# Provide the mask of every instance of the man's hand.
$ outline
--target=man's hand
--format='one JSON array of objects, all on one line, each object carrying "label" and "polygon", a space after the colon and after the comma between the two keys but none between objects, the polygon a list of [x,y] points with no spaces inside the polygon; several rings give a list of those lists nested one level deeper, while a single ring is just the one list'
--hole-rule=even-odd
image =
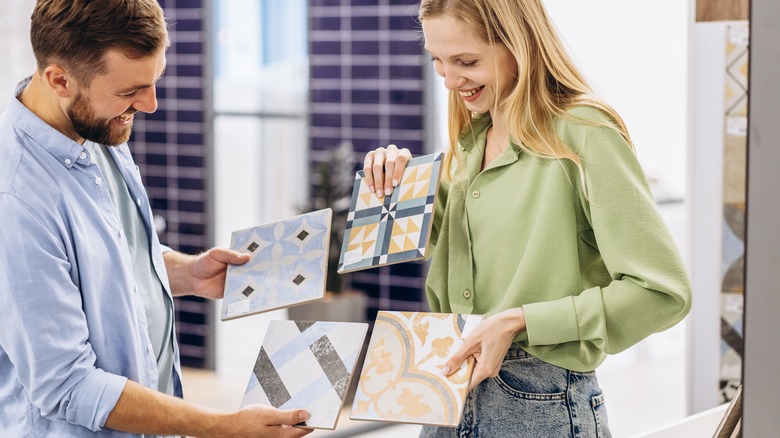
[{"label": "man's hand", "polygon": [[228,264],[240,265],[246,263],[251,257],[247,254],[242,254],[225,248],[213,248],[205,252],[197,255],[188,255],[173,251],[164,253],[164,259],[170,282],[173,296],[192,295],[213,299],[223,298],[227,268]]},{"label": "man's hand", "polygon": [[270,407],[259,405],[250,405],[241,409],[237,414],[234,433],[226,436],[245,437],[254,437],[295,438],[304,436],[312,432],[312,429],[305,429],[292,426],[303,421],[308,417],[304,411],[282,411]]},{"label": "man's hand", "polygon": [[229,413],[221,412],[155,391],[128,380],[123,391],[105,423],[106,428],[139,434],[164,435],[184,435],[193,437],[280,438],[299,438],[313,431],[293,426],[309,418],[308,412],[301,410],[279,410],[268,406],[256,405],[247,406],[236,412]]}]

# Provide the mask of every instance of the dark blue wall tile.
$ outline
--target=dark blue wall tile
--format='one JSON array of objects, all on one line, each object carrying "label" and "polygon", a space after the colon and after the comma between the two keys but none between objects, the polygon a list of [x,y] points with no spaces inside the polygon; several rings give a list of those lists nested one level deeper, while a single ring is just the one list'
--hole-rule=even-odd
[{"label": "dark blue wall tile", "polygon": [[380,77],[380,67],[377,65],[353,65],[350,72],[353,79],[375,79]]},{"label": "dark blue wall tile", "polygon": [[353,103],[363,103],[380,104],[380,91],[377,89],[353,89],[351,92],[351,99]]}]

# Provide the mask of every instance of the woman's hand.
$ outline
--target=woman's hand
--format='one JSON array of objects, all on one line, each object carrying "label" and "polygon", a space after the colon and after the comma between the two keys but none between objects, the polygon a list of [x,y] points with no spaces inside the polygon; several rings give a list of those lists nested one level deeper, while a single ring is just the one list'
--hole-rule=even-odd
[{"label": "woman's hand", "polygon": [[380,198],[386,195],[391,195],[394,189],[400,182],[407,164],[412,157],[410,151],[405,148],[398,149],[396,145],[391,144],[384,148],[379,148],[366,154],[364,161],[364,166],[365,180],[371,191],[375,193]]},{"label": "woman's hand", "polygon": [[466,339],[459,350],[447,361],[442,369],[442,373],[447,376],[459,369],[461,365],[472,354],[476,360],[476,365],[473,372],[469,389],[470,390],[487,378],[497,376],[501,368],[504,358],[516,335],[525,329],[525,321],[523,308],[512,308],[494,315],[482,321]]}]

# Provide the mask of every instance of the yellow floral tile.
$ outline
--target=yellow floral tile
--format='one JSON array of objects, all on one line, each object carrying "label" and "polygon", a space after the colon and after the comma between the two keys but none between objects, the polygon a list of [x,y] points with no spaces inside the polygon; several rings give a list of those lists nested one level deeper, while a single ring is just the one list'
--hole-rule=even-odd
[{"label": "yellow floral tile", "polygon": [[464,339],[481,320],[482,316],[415,312],[398,312],[380,311],[377,317],[358,384],[351,412],[351,419],[437,425],[455,427],[460,421],[474,364],[472,357],[464,363],[459,370],[447,378],[441,374],[441,369],[446,362],[460,347]]}]

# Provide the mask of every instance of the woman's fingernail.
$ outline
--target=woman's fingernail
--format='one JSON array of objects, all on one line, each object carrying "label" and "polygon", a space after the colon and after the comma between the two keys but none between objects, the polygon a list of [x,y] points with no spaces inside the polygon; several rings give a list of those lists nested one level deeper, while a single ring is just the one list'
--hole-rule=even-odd
[{"label": "woman's fingernail", "polygon": [[375,191],[375,187],[373,185],[369,186],[369,188],[370,192],[374,192]]},{"label": "woman's fingernail", "polygon": [[441,371],[442,375],[447,376],[450,374],[450,368],[447,366],[443,366],[441,369]]},{"label": "woman's fingernail", "polygon": [[392,182],[393,187],[397,187],[398,183],[398,179],[393,179]]},{"label": "woman's fingernail", "polygon": [[383,198],[384,194],[382,190],[381,189],[376,191],[377,196],[381,198],[382,196]]}]

